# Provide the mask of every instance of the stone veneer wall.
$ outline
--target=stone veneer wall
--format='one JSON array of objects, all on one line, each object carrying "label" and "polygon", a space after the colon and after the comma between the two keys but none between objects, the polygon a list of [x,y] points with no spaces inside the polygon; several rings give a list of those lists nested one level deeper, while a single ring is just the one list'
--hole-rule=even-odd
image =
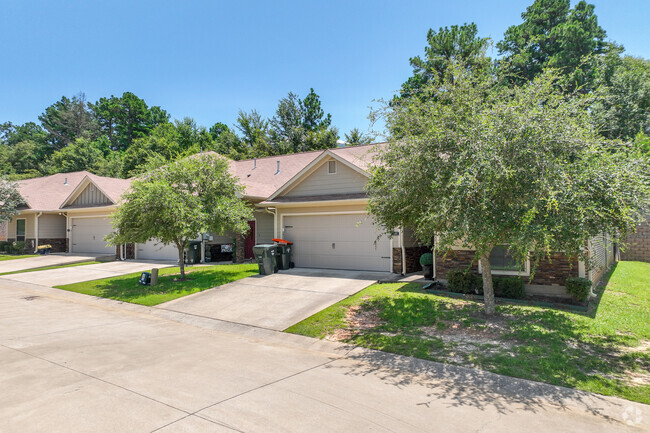
[{"label": "stone veneer wall", "polygon": [[46,245],[48,244],[52,246],[51,252],[67,252],[67,238],[46,238],[44,239],[39,239],[39,245]]},{"label": "stone veneer wall", "polygon": [[[416,247],[405,247],[406,274],[423,271],[419,261],[419,259],[422,254],[432,251],[430,247],[422,246]],[[393,258],[393,273],[402,273],[402,252],[401,248],[393,248],[392,254]]]},{"label": "stone veneer wall", "polygon": [[649,216],[645,222],[637,226],[637,232],[627,238],[625,251],[621,251],[620,256],[621,260],[650,262],[650,218]]},{"label": "stone veneer wall", "polygon": [[[550,285],[563,286],[567,277],[578,277],[578,259],[570,260],[562,253],[553,253],[549,259],[542,259],[537,266],[532,281],[528,282],[528,277],[524,277],[526,284],[541,285]],[[474,251],[460,250],[451,250],[444,259],[442,255],[437,255],[435,260],[436,270],[435,274],[437,279],[445,279],[448,271],[459,268],[465,269],[469,268],[473,272],[478,273],[478,262],[474,256]]]}]

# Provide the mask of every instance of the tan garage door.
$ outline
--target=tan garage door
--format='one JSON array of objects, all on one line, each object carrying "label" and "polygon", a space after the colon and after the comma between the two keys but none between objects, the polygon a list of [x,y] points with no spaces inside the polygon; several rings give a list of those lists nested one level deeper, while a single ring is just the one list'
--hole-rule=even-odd
[{"label": "tan garage door", "polygon": [[78,253],[101,254],[109,255],[110,254],[115,254],[115,247],[108,245],[104,237],[113,231],[110,218],[103,217],[81,218],[72,218],[71,237],[72,244],[71,247],[71,252]]},{"label": "tan garage door", "polygon": [[178,249],[173,245],[165,245],[156,241],[150,241],[145,244],[138,244],[137,247],[136,259],[153,260],[163,260],[178,261]]},{"label": "tan garage door", "polygon": [[297,267],[307,267],[337,269],[390,271],[390,242],[384,235],[377,241],[378,231],[367,214],[340,214],[338,215],[300,215],[283,217],[283,238],[295,243],[293,250],[293,260]]}]

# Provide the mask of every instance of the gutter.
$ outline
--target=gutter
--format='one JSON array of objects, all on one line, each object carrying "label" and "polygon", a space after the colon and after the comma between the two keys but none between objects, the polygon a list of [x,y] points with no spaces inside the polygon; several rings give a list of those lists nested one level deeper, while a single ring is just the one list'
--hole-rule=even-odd
[{"label": "gutter", "polygon": [[35,239],[34,252],[35,254],[38,250],[39,236],[39,227],[38,223],[39,219],[43,212],[39,212],[35,217]]},{"label": "gutter", "polygon": [[400,239],[401,253],[402,273],[403,276],[406,276],[406,261],[405,263],[406,257],[406,253],[404,243],[404,236],[405,232],[404,231],[404,227],[400,227]]}]

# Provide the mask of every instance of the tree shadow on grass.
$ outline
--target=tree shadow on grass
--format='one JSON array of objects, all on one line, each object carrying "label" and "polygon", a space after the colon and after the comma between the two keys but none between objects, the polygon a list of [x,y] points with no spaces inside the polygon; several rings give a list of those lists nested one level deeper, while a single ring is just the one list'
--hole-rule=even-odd
[{"label": "tree shadow on grass", "polygon": [[349,354],[345,361],[330,364],[327,368],[340,369],[345,375],[358,376],[372,375],[381,379],[386,384],[400,388],[419,386],[425,388],[424,398],[415,404],[428,406],[437,401],[449,407],[473,407],[482,410],[492,408],[505,415],[522,411],[534,413],[548,412],[549,407],[559,410],[571,411],[577,409],[598,417],[604,421],[616,422],[621,420],[621,416],[632,403],[607,400],[601,396],[555,386],[507,377],[484,371],[426,361],[382,352],[357,349]]},{"label": "tree shadow on grass", "polygon": [[[364,308],[374,309],[382,320],[382,324],[372,329],[365,329],[349,341],[365,347],[436,361],[451,362],[451,353],[458,350],[452,345],[445,345],[432,329],[438,324],[455,327],[462,343],[465,334],[469,341],[492,323],[499,321],[501,326],[489,338],[503,343],[484,351],[480,345],[461,363],[504,375],[620,396],[637,401],[650,402],[650,386],[633,384],[627,380],[631,372],[646,372],[650,370],[650,353],[628,350],[639,342],[634,335],[609,331],[594,332],[590,325],[591,318],[546,308],[498,305],[496,317],[487,317],[482,312],[482,305],[477,301],[430,296],[411,284],[397,289],[396,293],[411,293],[418,296],[380,296],[366,302]],[[428,326],[429,332],[422,339],[417,331]]]},{"label": "tree shadow on grass", "polygon": [[112,299],[125,300],[145,297],[149,295],[162,294],[190,291],[195,292],[206,290],[234,281],[253,274],[253,272],[229,270],[223,270],[208,272],[204,272],[198,271],[187,272],[185,281],[178,281],[179,274],[168,274],[159,277],[159,283],[154,286],[145,286],[138,283],[139,277],[131,276],[127,278],[115,279],[96,283],[95,287],[99,296]]}]

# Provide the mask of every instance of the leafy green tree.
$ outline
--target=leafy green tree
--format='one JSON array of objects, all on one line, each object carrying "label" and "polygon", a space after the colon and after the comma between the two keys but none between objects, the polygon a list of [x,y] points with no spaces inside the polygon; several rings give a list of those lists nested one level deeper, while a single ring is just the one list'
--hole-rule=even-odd
[{"label": "leafy green tree", "polygon": [[303,126],[306,131],[320,131],[329,128],[331,124],[331,114],[325,115],[321,105],[320,97],[315,93],[313,88],[311,88],[309,93],[301,102],[303,114]]},{"label": "leafy green tree", "polygon": [[145,101],[130,92],[124,92],[121,97],[100,98],[95,104],[89,104],[99,124],[102,133],[108,137],[112,144],[112,149],[122,151],[128,149],[136,139],[146,137],[158,125],[169,122],[169,116],[166,111],[157,106],[148,107]]},{"label": "leafy green tree", "polygon": [[174,124],[178,137],[178,143],[181,150],[196,153],[202,150],[208,150],[213,148],[213,139],[211,134],[202,126],[198,126],[194,120],[190,117],[186,117],[182,120],[175,120]]},{"label": "leafy green tree", "polygon": [[15,125],[10,122],[6,122],[0,125],[0,145],[12,146],[20,142],[27,141],[31,141],[40,145],[46,144],[47,136],[47,132],[39,125],[33,122],[28,122],[22,125]]},{"label": "leafy green tree", "polygon": [[306,121],[302,102],[296,94],[290,91],[287,97],[280,99],[275,115],[270,121],[270,137],[278,153],[291,153],[302,147],[305,140],[306,132],[304,125]]},{"label": "leafy green tree", "polygon": [[543,68],[550,67],[562,70],[569,85],[566,91],[571,91],[586,86],[585,91],[589,89],[595,77],[595,65],[586,56],[598,56],[616,48],[614,45],[605,41],[606,33],[599,25],[594,10],[594,6],[583,1],[579,1],[574,8],[570,8],[570,0],[535,0],[522,15],[523,23],[509,27],[505,33],[504,39],[497,44],[500,54],[504,56],[500,64],[510,75],[510,79],[516,84],[531,80],[543,72]]},{"label": "leafy green tree", "polygon": [[605,96],[592,107],[592,113],[597,127],[605,137],[627,140],[633,139],[638,133],[650,134],[650,61],[645,59],[626,56],[621,58],[617,55],[608,57],[602,65],[597,83]]},{"label": "leafy green tree", "polygon": [[90,171],[94,173],[101,164],[104,159],[104,155],[97,142],[82,138],[55,152],[51,156],[49,163],[51,173],[62,173],[86,170]]},{"label": "leafy green tree", "polygon": [[210,127],[208,132],[209,132],[213,139],[214,140],[218,140],[219,137],[224,133],[231,131],[229,127],[226,124],[219,122],[216,123]]},{"label": "leafy green tree", "polygon": [[20,174],[31,173],[37,176],[42,175],[40,170],[42,161],[40,154],[40,148],[39,144],[32,141],[23,141],[7,148],[6,160],[12,168],[14,173]]},{"label": "leafy green tree", "polygon": [[357,128],[354,128],[350,130],[350,132],[345,134],[345,141],[347,145],[352,146],[370,144],[374,138],[362,132]]},{"label": "leafy green tree", "polygon": [[98,126],[85,98],[85,94],[81,93],[74,96],[70,99],[64,96],[61,100],[46,108],[44,113],[39,116],[42,125],[48,134],[47,140],[54,150],[58,150],[68,145],[79,138],[86,138],[93,139],[97,137],[98,133]]},{"label": "leafy green tree", "polygon": [[268,131],[268,121],[264,119],[256,110],[252,110],[249,114],[240,109],[236,127],[242,135],[242,140],[248,148],[248,152],[251,156],[258,157],[268,156],[275,154],[274,150],[269,140]]},{"label": "leafy green tree", "polygon": [[556,84],[558,77],[553,71],[545,72],[529,83],[513,88],[495,86],[494,79],[474,76],[458,68],[454,72],[455,80],[432,84],[424,89],[430,97],[423,99],[409,98],[385,109],[387,127],[401,130],[401,138],[390,142],[379,154],[381,163],[372,169],[368,186],[371,212],[389,234],[396,227],[412,227],[423,241],[436,236],[436,250],[443,253],[456,244],[472,249],[482,268],[486,313],[493,314],[495,310],[494,297],[489,256],[494,246],[508,244],[512,256],[522,261],[531,258],[533,272],[539,260],[557,250],[589,262],[585,254],[585,241],[604,232],[623,238],[643,217],[643,212],[650,204],[650,166],[627,146],[603,139],[591,125],[588,109],[592,101],[586,97],[566,98]]},{"label": "leafy green tree", "polygon": [[189,241],[195,239],[202,233],[209,232],[222,235],[231,232],[243,234],[249,229],[247,223],[253,216],[252,208],[242,200],[243,189],[229,172],[228,162],[224,158],[210,154],[203,154],[179,160],[152,170],[133,181],[131,189],[123,195],[121,205],[113,215],[114,233],[107,238],[112,244],[133,243],[143,243],[154,239],[167,245],[172,244],[178,249],[181,279],[185,279],[183,252]]},{"label": "leafy green tree", "polygon": [[270,132],[271,152],[275,154],[284,154],[336,147],[336,143],[338,139],[338,130],[331,126],[331,114],[325,115],[321,105],[320,98],[312,88],[307,96],[302,100],[295,94],[291,92],[279,101],[275,116],[270,121]]},{"label": "leafy green tree", "polygon": [[17,189],[16,183],[0,178],[0,224],[10,220],[11,218],[19,213],[18,209],[24,202]]},{"label": "leafy green tree", "polygon": [[417,56],[410,59],[410,63],[413,68],[413,75],[402,85],[400,95],[406,97],[419,94],[420,90],[430,82],[442,79],[445,74],[449,63],[462,64],[476,73],[488,73],[490,66],[490,58],[485,55],[490,42],[490,38],[482,38],[478,36],[478,30],[475,23],[465,24],[461,26],[453,25],[449,27],[440,28],[437,32],[432,29],[428,31],[424,58]]},{"label": "leafy green tree", "polygon": [[180,136],[174,124],[170,123],[163,123],[154,128],[150,135],[135,140],[133,144],[124,152],[122,160],[122,175],[127,178],[137,175],[147,168],[150,161],[161,161],[166,162],[175,160],[185,152],[180,143]]}]

